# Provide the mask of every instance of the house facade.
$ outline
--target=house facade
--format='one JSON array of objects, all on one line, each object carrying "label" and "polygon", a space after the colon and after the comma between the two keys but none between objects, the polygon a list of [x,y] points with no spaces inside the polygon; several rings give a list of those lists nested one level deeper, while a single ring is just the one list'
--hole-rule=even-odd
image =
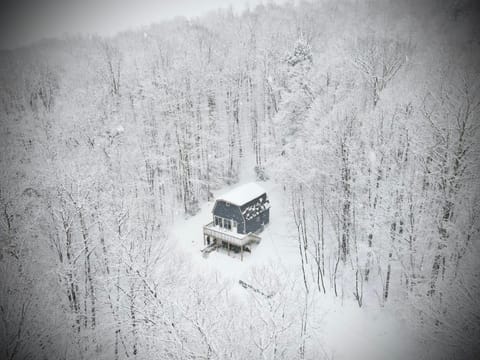
[{"label": "house facade", "polygon": [[270,204],[266,192],[262,187],[255,183],[248,183],[237,188],[219,197],[216,201],[212,211],[212,222],[204,226],[204,245],[211,246],[223,247],[236,252],[241,252],[243,259],[243,252],[250,243],[261,241],[258,235],[269,222],[270,210]]}]

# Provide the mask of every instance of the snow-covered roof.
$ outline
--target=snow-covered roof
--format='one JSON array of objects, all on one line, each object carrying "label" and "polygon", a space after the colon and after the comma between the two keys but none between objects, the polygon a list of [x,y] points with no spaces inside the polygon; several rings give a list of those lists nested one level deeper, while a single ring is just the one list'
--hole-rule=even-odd
[{"label": "snow-covered roof", "polygon": [[261,213],[270,208],[270,205],[269,200],[263,201],[262,200],[264,199],[261,198],[255,202],[247,207],[242,211],[243,217],[244,215],[245,220],[250,220],[256,217]]},{"label": "snow-covered roof", "polygon": [[239,206],[241,206],[254,199],[262,195],[266,192],[261,186],[253,182],[251,182],[240,186],[234,189],[219,197],[218,199],[223,200],[232,204]]}]

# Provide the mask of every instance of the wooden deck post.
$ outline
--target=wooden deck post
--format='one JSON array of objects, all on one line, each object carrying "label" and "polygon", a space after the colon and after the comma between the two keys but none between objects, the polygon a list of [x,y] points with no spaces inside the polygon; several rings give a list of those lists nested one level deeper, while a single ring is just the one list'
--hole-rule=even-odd
[{"label": "wooden deck post", "polygon": [[243,261],[243,245],[241,245],[241,261]]}]

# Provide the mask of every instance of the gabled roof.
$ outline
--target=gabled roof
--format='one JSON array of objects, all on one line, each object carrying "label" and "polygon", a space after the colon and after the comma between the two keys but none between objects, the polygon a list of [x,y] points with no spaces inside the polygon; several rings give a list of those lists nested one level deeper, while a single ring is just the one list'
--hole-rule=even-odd
[{"label": "gabled roof", "polygon": [[245,220],[250,220],[256,217],[260,214],[271,207],[270,206],[269,200],[263,201],[263,198],[259,198],[257,201],[251,204],[243,209],[242,214]]},{"label": "gabled roof", "polygon": [[232,204],[239,206],[241,206],[254,199],[262,195],[266,192],[261,186],[253,182],[251,182],[238,187],[234,189],[219,197],[218,200],[223,200]]}]

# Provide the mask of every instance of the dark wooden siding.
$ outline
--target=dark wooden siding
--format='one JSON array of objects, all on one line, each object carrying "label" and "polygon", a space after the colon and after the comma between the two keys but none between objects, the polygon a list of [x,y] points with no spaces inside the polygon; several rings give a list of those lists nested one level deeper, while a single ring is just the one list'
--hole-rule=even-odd
[{"label": "dark wooden siding", "polygon": [[214,207],[213,212],[213,216],[218,216],[223,218],[232,219],[238,224],[237,231],[242,234],[246,234],[244,224],[244,220],[241,211],[239,207],[235,205],[227,203],[222,200],[217,200]]},{"label": "dark wooden siding", "polygon": [[269,208],[261,213],[257,216],[247,221],[246,222],[246,231],[247,233],[251,232],[255,232],[260,229],[265,225],[269,223]]},{"label": "dark wooden siding", "polygon": [[[265,225],[269,223],[269,208],[253,218],[245,221],[245,227],[246,233],[255,232],[262,228],[264,224]],[[267,195],[265,192],[264,194],[252,200],[245,204],[241,208],[242,212],[247,208],[252,205],[257,203],[261,198],[264,204],[267,200]]]}]

